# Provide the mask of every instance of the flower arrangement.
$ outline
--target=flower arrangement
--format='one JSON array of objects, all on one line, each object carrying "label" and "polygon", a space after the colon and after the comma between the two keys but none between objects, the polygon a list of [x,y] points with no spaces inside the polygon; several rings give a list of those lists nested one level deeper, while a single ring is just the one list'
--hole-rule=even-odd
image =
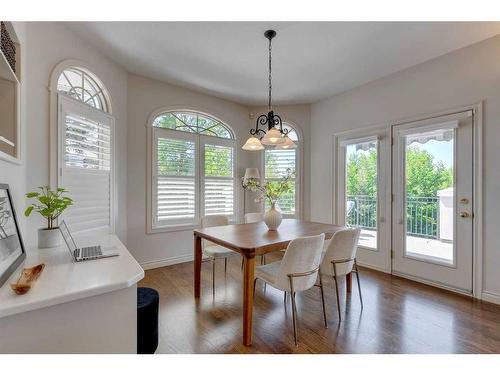
[{"label": "flower arrangement", "polygon": [[258,179],[254,178],[250,178],[242,183],[243,188],[257,193],[259,195],[255,202],[261,202],[267,199],[271,206],[274,207],[279,198],[284,194],[289,193],[293,190],[293,184],[294,174],[289,167],[285,175],[281,177],[278,181],[267,181],[263,183]]}]

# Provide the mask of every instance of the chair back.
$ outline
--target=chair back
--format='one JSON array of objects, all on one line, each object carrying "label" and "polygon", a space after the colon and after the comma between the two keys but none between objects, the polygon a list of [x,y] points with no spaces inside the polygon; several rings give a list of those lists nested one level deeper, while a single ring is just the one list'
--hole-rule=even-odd
[{"label": "chair back", "polygon": [[327,247],[326,251],[321,264],[321,273],[334,276],[332,261],[336,262],[339,261],[346,261],[336,263],[335,270],[336,276],[346,275],[352,271],[353,266],[356,255],[360,233],[360,228],[348,228],[350,229],[345,229],[335,232]]},{"label": "chair back", "polygon": [[201,220],[201,224],[203,228],[210,227],[220,226],[224,225],[228,225],[229,221],[227,216],[221,215],[211,215],[207,216],[203,216]]},{"label": "chair back", "polygon": [[251,223],[262,222],[264,219],[264,213],[256,212],[258,213],[249,213],[245,214],[244,219],[245,224]]},{"label": "chair back", "polygon": [[[228,225],[229,221],[227,216],[221,215],[208,215],[210,216],[206,216],[202,217],[201,221],[201,225],[203,228],[219,226]],[[210,246],[217,246],[214,243],[207,240],[203,239],[202,244],[203,244],[203,248]]]},{"label": "chair back", "polygon": [[[275,286],[280,289],[287,291],[291,290],[289,274],[295,274],[306,273],[314,270],[320,266],[325,234],[319,234],[321,235],[298,238],[293,240],[289,243],[282,260],[280,268],[275,282]],[[316,282],[318,273],[315,272],[309,275],[297,277],[292,277],[293,287],[294,291],[302,291],[311,288]]]}]

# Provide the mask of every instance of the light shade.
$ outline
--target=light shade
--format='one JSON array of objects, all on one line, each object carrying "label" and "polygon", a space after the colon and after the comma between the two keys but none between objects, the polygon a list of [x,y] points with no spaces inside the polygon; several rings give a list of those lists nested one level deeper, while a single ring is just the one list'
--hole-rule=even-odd
[{"label": "light shade", "polygon": [[264,145],[276,145],[281,144],[285,142],[285,140],[279,130],[273,127],[274,128],[269,129],[266,134],[263,138],[261,142]]},{"label": "light shade", "polygon": [[287,136],[284,137],[285,141],[285,142],[276,146],[276,149],[293,149],[297,148],[297,145]]},{"label": "light shade", "polygon": [[244,177],[244,181],[248,181],[247,180],[252,178],[255,179],[260,179],[260,174],[258,168],[246,168],[245,174]]},{"label": "light shade", "polygon": [[255,151],[259,150],[263,150],[264,148],[259,139],[254,136],[251,136],[242,147],[243,150]]}]

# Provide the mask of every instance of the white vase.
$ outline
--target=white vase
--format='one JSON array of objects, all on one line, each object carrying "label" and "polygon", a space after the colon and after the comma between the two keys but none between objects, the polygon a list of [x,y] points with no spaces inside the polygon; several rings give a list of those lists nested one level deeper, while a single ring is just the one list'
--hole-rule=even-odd
[{"label": "white vase", "polygon": [[282,221],[282,215],[280,211],[276,210],[274,202],[271,207],[268,211],[265,212],[264,219],[265,224],[268,226],[269,230],[277,230]]},{"label": "white vase", "polygon": [[60,246],[61,242],[61,236],[60,232],[58,228],[51,229],[40,228],[38,231],[38,248],[49,248],[56,247]]}]

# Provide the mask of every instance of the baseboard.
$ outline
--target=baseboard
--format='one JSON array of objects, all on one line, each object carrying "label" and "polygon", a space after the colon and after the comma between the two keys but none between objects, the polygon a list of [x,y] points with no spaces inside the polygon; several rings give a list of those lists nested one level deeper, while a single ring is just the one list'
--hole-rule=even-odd
[{"label": "baseboard", "polygon": [[427,285],[446,290],[459,294],[467,296],[472,297],[472,292],[465,291],[461,289],[456,288],[452,286],[435,282],[427,279],[416,276],[398,272],[393,270],[392,274],[399,277],[404,278],[421,283]]},{"label": "baseboard", "polygon": [[500,294],[492,292],[487,291],[483,291],[481,294],[481,299],[484,301],[500,305]]},{"label": "baseboard", "polygon": [[150,261],[141,263],[140,264],[143,269],[146,270],[163,267],[182,263],[193,261],[193,256],[194,255],[190,254],[189,255],[185,255],[181,256],[166,258],[166,259]]},{"label": "baseboard", "polygon": [[357,260],[357,264],[362,267],[375,270],[380,272],[390,274],[391,272],[391,271],[381,267],[376,266],[366,263]]}]

